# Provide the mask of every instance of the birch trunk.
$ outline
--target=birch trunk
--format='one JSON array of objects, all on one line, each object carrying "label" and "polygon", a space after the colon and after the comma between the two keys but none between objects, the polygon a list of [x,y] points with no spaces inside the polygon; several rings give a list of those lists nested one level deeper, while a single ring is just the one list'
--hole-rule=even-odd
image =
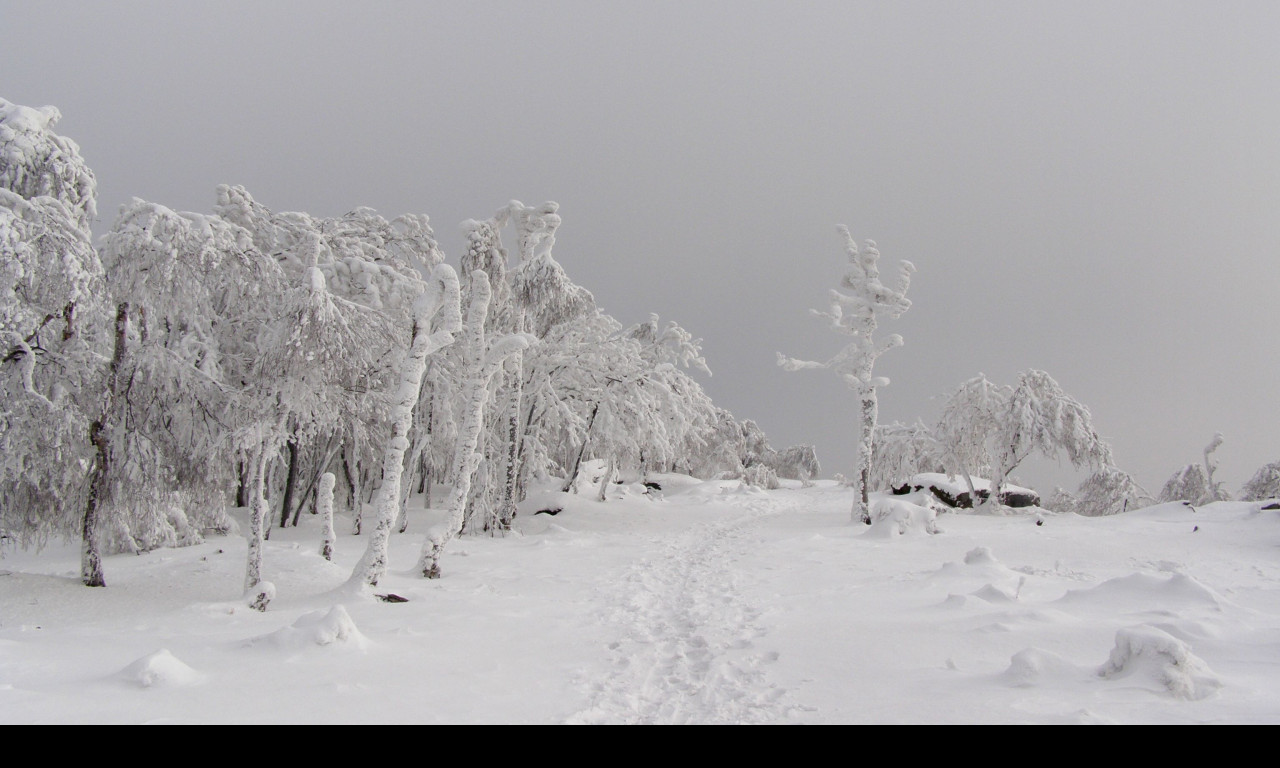
[{"label": "birch trunk", "polygon": [[[381,483],[375,505],[376,523],[365,552],[353,571],[351,582],[359,581],[374,587],[386,571],[388,559],[387,545],[400,508],[400,493],[405,454],[409,447],[408,434],[411,428],[429,356],[438,350],[453,343],[453,325],[434,334],[429,333],[431,318],[450,300],[457,302],[457,277],[450,282],[438,266],[436,279],[443,282],[433,294],[425,294],[415,304],[415,315],[409,351],[401,365],[399,384],[393,404],[392,433],[384,453]],[[457,317],[455,310],[446,317]],[[450,277],[453,270],[446,268]]]}]

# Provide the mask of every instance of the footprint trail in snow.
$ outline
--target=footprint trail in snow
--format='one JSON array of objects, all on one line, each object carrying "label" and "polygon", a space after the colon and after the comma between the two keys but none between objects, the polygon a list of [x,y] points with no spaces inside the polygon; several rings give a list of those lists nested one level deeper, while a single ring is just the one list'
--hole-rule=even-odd
[{"label": "footprint trail in snow", "polygon": [[607,593],[609,616],[622,635],[610,644],[613,668],[604,679],[587,684],[591,705],[568,719],[576,723],[771,723],[785,720],[794,708],[785,703],[786,691],[768,682],[767,666],[777,659],[777,653],[759,651],[754,644],[765,632],[757,621],[759,614],[739,593],[735,561],[749,544],[749,534],[765,512],[762,504],[747,502],[743,514],[696,526],[670,542],[659,556],[640,560],[627,571],[621,584]]}]

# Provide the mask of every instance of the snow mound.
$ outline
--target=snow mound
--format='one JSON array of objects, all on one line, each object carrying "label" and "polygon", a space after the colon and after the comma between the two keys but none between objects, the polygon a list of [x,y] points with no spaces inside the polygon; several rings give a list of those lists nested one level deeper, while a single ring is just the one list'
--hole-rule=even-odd
[{"label": "snow mound", "polygon": [[990,547],[979,546],[966,553],[963,562],[947,562],[933,574],[933,578],[961,578],[967,580],[980,580],[992,584],[999,582],[1018,583],[1023,579],[1023,575],[1007,567],[994,556]]},{"label": "snow mound", "polygon": [[971,593],[973,596],[989,603],[1011,603],[1017,601],[1017,592],[1011,593],[992,584],[988,584]]},{"label": "snow mound", "polygon": [[204,676],[175,657],[167,649],[163,648],[133,662],[119,673],[120,677],[143,688],[193,685],[203,681]]},{"label": "snow mound", "polygon": [[984,546],[980,546],[966,553],[964,560],[965,565],[984,565],[988,564],[995,565],[1000,565],[999,561],[995,558],[993,553],[990,548]]},{"label": "snow mound", "polygon": [[1200,700],[1212,695],[1222,684],[1205,662],[1193,654],[1185,643],[1162,630],[1148,625],[1117,630],[1115,645],[1106,664],[1099,668],[1098,675],[1107,679],[1132,679],[1147,683],[1155,689],[1183,699]]},{"label": "snow mound", "polygon": [[1141,573],[1135,573],[1127,576],[1110,579],[1092,588],[1068,591],[1059,601],[1066,603],[1098,603],[1106,605],[1126,605],[1149,610],[1168,609],[1177,606],[1186,607],[1201,606],[1217,611],[1222,611],[1222,599],[1210,589],[1193,578],[1181,573],[1172,574],[1168,579]]},{"label": "snow mound", "polygon": [[368,648],[369,642],[360,632],[344,607],[336,604],[328,612],[322,611],[309,612],[300,617],[292,626],[284,628],[259,639],[284,650],[298,651],[315,646],[347,647],[362,650]]},{"label": "snow mound", "polygon": [[1010,666],[1001,676],[1012,687],[1031,687],[1046,683],[1061,683],[1088,679],[1089,675],[1087,670],[1054,653],[1033,647],[1022,650],[1011,658]]},{"label": "snow mound", "polygon": [[876,499],[872,499],[871,508],[872,525],[865,535],[874,538],[891,538],[909,533],[922,534],[936,534],[940,532],[936,523],[936,512],[932,509],[924,507],[892,497],[883,497]]}]

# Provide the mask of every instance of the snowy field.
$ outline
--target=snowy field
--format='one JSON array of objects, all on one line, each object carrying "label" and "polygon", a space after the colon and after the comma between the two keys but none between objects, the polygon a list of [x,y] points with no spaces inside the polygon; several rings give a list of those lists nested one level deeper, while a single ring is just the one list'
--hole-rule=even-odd
[{"label": "snowy field", "polygon": [[[247,547],[243,536],[211,537],[202,545],[106,559],[107,589],[81,587],[75,548],[8,554],[0,563],[0,723],[1278,723],[1280,712],[1280,513],[1257,503],[1219,503],[1195,509],[1171,503],[1108,519],[1034,513],[1012,516],[940,515],[933,535],[926,532],[928,513],[895,500],[881,501],[882,521],[871,527],[849,524],[850,491],[828,482],[768,492],[670,477],[660,501],[632,492],[602,505],[587,496],[533,495],[521,510],[521,534],[501,539],[462,537],[446,550],[442,580],[426,581],[409,573],[434,510],[415,510],[407,533],[392,538],[392,571],[375,591],[409,598],[393,604],[343,588],[365,539],[341,535],[335,564],[319,557],[319,519],[306,515],[298,528],[272,530],[263,565],[279,594],[266,613],[251,611],[239,600]],[[555,504],[565,508],[555,517],[531,513]]]}]

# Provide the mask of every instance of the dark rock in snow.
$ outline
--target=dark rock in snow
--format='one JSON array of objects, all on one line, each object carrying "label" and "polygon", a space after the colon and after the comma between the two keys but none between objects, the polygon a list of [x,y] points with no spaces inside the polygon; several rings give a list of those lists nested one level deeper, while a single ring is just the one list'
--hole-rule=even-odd
[{"label": "dark rock in snow", "polygon": [[555,508],[551,508],[540,510],[534,513],[536,515],[540,514],[544,514],[554,516],[558,514],[562,511],[562,508],[557,507]]},{"label": "dark rock in snow", "polygon": [[392,593],[388,593],[386,594],[376,594],[375,596],[381,601],[389,603],[400,603],[409,602],[408,598]]}]

